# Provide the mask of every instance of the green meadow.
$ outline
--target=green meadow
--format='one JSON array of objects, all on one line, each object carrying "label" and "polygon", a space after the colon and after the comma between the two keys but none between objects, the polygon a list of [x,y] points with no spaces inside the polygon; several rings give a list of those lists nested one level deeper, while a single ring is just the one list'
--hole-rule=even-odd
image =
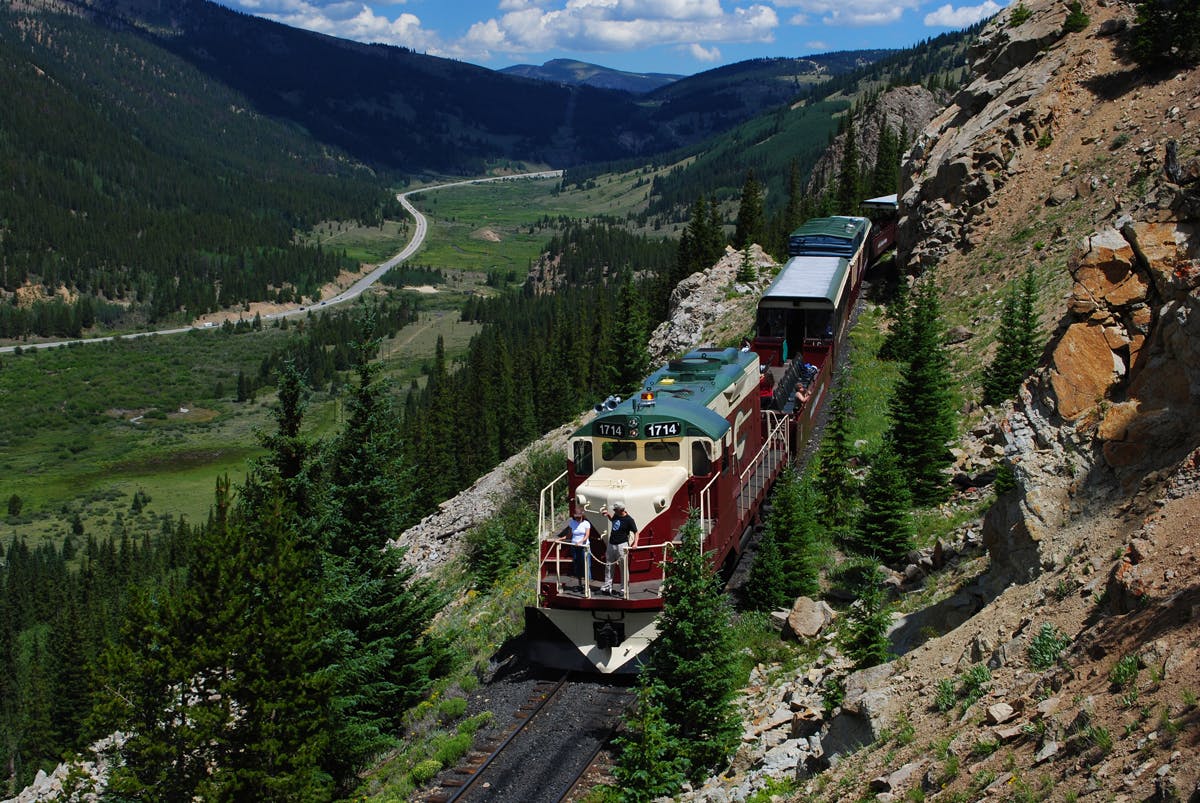
[{"label": "green meadow", "polygon": [[[135,537],[159,530],[163,516],[194,521],[207,516],[216,478],[226,473],[237,483],[245,474],[247,461],[261,453],[257,435],[272,428],[273,387],[260,388],[252,401],[235,402],[238,372],[257,379],[262,359],[282,347],[295,332],[294,320],[288,332],[274,327],[235,334],[218,329],[0,355],[0,512],[0,545],[19,535],[32,543],[48,538],[59,543],[75,528],[100,537],[127,532]],[[415,380],[420,385],[441,336],[450,359],[462,354],[480,325],[460,323],[458,311],[467,294],[496,292],[485,285],[487,271],[512,270],[522,279],[528,261],[538,255],[553,232],[529,226],[549,208],[556,182],[511,182],[499,186],[481,185],[429,194],[422,210],[436,197],[439,212],[429,216],[438,238],[426,242],[447,254],[436,266],[451,272],[434,293],[419,293],[423,311],[418,321],[382,341],[380,351],[383,372],[400,399]],[[335,221],[305,234],[327,247],[342,248],[364,262],[378,262],[399,250],[411,234],[411,223],[386,222],[382,228]],[[307,431],[314,439],[336,431],[343,410],[340,397],[317,391],[308,398]],[[493,226],[503,239],[486,246],[469,233]],[[20,512],[10,516],[8,503],[16,495]],[[413,261],[431,263],[424,248]],[[505,192],[516,192],[516,200],[504,198]]]}]

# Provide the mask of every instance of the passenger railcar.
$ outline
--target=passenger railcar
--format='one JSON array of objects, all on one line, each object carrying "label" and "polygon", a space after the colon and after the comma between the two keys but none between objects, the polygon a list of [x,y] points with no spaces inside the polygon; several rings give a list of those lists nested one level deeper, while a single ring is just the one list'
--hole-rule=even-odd
[{"label": "passenger railcar", "polygon": [[[677,535],[692,509],[698,512],[705,550],[716,567],[733,564],[758,519],[762,503],[783,467],[806,442],[827,390],[837,349],[844,338],[869,254],[870,222],[864,218],[839,217],[811,220],[792,234],[788,248],[795,253],[759,301],[756,337],[748,350],[700,348],[666,364],[644,381],[638,395],[622,400],[611,398],[569,438],[566,470],[541,495],[535,604],[526,608],[526,637],[532,660],[543,665],[611,673],[637,671],[646,648],[657,635],[656,620],[662,606],[663,568],[679,545]],[[601,509],[611,510],[620,501],[638,525],[638,538],[616,573],[621,579],[610,595],[601,592],[610,522]],[[561,536],[568,514],[580,509],[593,528],[585,581],[580,587],[572,576],[571,546]],[[806,389],[807,401],[799,404],[794,391],[798,382]]]}]

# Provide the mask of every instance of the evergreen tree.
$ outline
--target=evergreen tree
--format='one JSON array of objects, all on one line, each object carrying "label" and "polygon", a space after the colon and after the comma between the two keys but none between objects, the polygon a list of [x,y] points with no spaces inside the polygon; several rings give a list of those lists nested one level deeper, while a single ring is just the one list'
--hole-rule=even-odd
[{"label": "evergreen tree", "polygon": [[889,404],[891,424],[890,433],[903,471],[908,480],[915,504],[930,505],[944,500],[948,492],[946,470],[953,459],[947,447],[954,433],[953,402],[948,361],[945,349],[938,300],[938,289],[932,281],[925,281],[917,288],[913,304],[911,352]]},{"label": "evergreen tree", "polygon": [[899,188],[900,151],[898,137],[886,123],[881,120],[880,134],[875,159],[870,191],[871,195],[877,197],[897,193]]},{"label": "evergreen tree", "polygon": [[1036,305],[1036,280],[1031,267],[1020,283],[1012,282],[1006,293],[1001,315],[997,351],[991,363],[985,368],[983,376],[983,404],[997,404],[1013,396],[1021,382],[1036,366],[1038,357],[1036,347],[1037,322]]},{"label": "evergreen tree", "polygon": [[1156,66],[1174,64],[1194,64],[1200,60],[1200,6],[1187,0],[1144,0],[1137,4],[1137,13],[1132,35],[1131,52],[1135,59],[1142,64]]},{"label": "evergreen tree", "polygon": [[321,496],[320,531],[327,544],[328,556],[326,567],[334,625],[342,631],[338,641],[340,656],[339,711],[347,721],[337,753],[353,769],[381,750],[401,725],[398,717],[423,694],[437,661],[437,652],[422,636],[436,610],[438,599],[429,583],[415,580],[413,569],[402,566],[402,550],[388,548],[388,542],[415,520],[412,470],[407,466],[393,412],[370,357],[376,346],[364,331],[354,349],[357,380],[350,398],[346,423],[336,439],[329,445],[323,462],[330,467]]},{"label": "evergreen tree", "polygon": [[786,590],[786,578],[779,546],[774,532],[767,530],[762,534],[744,589],[746,607],[751,610],[769,611],[788,606],[793,602]]},{"label": "evergreen tree", "polygon": [[707,556],[702,553],[700,525],[694,514],[680,531],[680,543],[667,566],[663,589],[664,608],[658,624],[659,635],[645,672],[654,684],[673,737],[678,740],[679,755],[687,760],[690,777],[695,780],[724,764],[737,744],[741,728],[734,705],[734,656],[730,641],[730,612],[727,600]]},{"label": "evergreen tree", "polygon": [[852,115],[848,114],[846,118],[843,157],[841,162],[836,191],[836,214],[851,215],[856,213],[862,198],[862,184],[859,145]]},{"label": "evergreen tree", "polygon": [[613,333],[614,353],[618,366],[617,377],[617,388],[623,391],[637,390],[639,382],[646,376],[649,363],[649,354],[647,348],[649,328],[644,306],[644,298],[633,281],[632,275],[628,270],[622,275],[614,317]]},{"label": "evergreen tree", "polygon": [[819,589],[819,546],[820,538],[817,520],[815,495],[809,482],[801,477],[792,465],[783,470],[773,490],[771,511],[766,521],[766,533],[778,544],[784,576],[783,594],[789,602],[802,595],[814,596]]},{"label": "evergreen tree", "polygon": [[888,332],[878,352],[879,359],[892,361],[907,360],[912,351],[912,312],[909,286],[906,277],[902,276],[887,310],[890,323]]},{"label": "evergreen tree", "polygon": [[620,788],[621,799],[633,803],[647,803],[658,798],[674,796],[686,782],[689,772],[688,761],[669,722],[661,684],[649,678],[644,672],[639,679],[637,698],[625,720],[625,732],[615,740],[619,753],[613,772]]},{"label": "evergreen tree", "polygon": [[750,257],[750,253],[748,248],[741,251],[741,259],[738,270],[735,277],[735,281],[745,284],[751,283],[757,280],[757,271]]},{"label": "evergreen tree", "polygon": [[749,170],[743,184],[733,240],[733,247],[739,250],[746,249],[753,243],[763,243],[763,230],[765,225],[763,187],[756,179],[753,170]]},{"label": "evergreen tree", "polygon": [[890,625],[890,616],[885,605],[882,587],[882,574],[877,567],[872,567],[863,580],[859,588],[858,599],[847,612],[843,635],[843,649],[854,662],[857,670],[880,664],[888,660],[890,653],[887,632]]},{"label": "evergreen tree", "polygon": [[821,442],[815,483],[818,496],[818,506],[820,518],[838,538],[842,536],[853,520],[858,498],[857,483],[850,469],[851,452],[850,423],[853,416],[843,377],[836,384],[830,404],[830,411]]},{"label": "evergreen tree", "polygon": [[906,479],[899,467],[893,445],[887,437],[872,457],[870,471],[861,488],[863,506],[858,517],[852,547],[858,552],[885,562],[900,561],[915,545],[915,531],[910,515],[911,501]]}]

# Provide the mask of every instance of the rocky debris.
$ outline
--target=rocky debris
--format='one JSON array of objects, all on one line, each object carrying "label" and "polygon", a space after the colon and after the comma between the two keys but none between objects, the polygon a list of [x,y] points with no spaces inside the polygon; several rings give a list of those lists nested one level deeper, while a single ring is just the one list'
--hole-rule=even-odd
[{"label": "rocky debris", "polygon": [[695,347],[703,342],[706,332],[719,322],[725,329],[725,338],[735,341],[752,327],[757,301],[778,265],[756,244],[750,246],[749,257],[759,276],[754,283],[745,285],[734,283],[743,261],[742,253],[727,246],[724,256],[710,268],[693,274],[681,281],[671,293],[668,318],[655,329],[650,338],[649,351],[652,362],[661,361]]},{"label": "rocky debris", "polygon": [[42,770],[38,771],[33,782],[13,798],[7,800],[2,803],[42,803],[48,801],[70,800],[82,803],[97,803],[106,796],[108,775],[112,767],[116,752],[126,741],[127,735],[119,732],[110,735],[92,744],[87,751],[87,757],[61,763],[49,774]]},{"label": "rocky debris", "polygon": [[824,601],[816,601],[803,596],[796,599],[792,608],[788,614],[783,632],[785,636],[801,640],[815,638],[834,620],[835,614],[832,608]]},{"label": "rocky debris", "polygon": [[[921,131],[943,108],[946,97],[945,93],[934,94],[920,85],[892,88],[881,95],[874,106],[855,122],[859,153],[873,161],[877,152],[882,126],[886,124],[893,133]],[[838,176],[844,156],[845,133],[837,136],[812,169],[807,188],[809,195],[818,196]]]},{"label": "rocky debris", "polygon": [[[478,479],[472,486],[439,505],[439,509],[397,537],[391,544],[405,550],[404,563],[416,569],[418,575],[426,575],[446,564],[460,558],[466,532],[489,518],[512,490],[511,472],[523,463],[533,451],[541,449],[557,450],[565,455],[567,437],[582,421],[558,428],[547,434]],[[590,413],[582,417],[585,422]]]}]

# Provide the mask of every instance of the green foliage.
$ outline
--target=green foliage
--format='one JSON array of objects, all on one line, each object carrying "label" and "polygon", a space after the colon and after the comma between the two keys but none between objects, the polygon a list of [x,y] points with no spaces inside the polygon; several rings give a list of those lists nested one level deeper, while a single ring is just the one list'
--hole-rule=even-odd
[{"label": "green foliage", "polygon": [[965,672],[959,676],[958,696],[962,701],[962,707],[964,711],[976,702],[986,693],[991,681],[991,672],[985,664],[980,663],[973,665]]},{"label": "green foliage", "polygon": [[859,145],[852,116],[846,116],[842,158],[835,192],[836,202],[835,213],[843,215],[856,214],[863,196],[862,168],[860,162]]},{"label": "green foliage", "polygon": [[1064,23],[1063,30],[1067,33],[1076,33],[1081,32],[1089,26],[1090,22],[1090,18],[1083,10],[1080,0],[1072,0],[1068,5],[1068,13]]},{"label": "green foliage", "polygon": [[442,763],[436,759],[430,758],[419,762],[411,769],[411,776],[414,783],[418,785],[424,785],[434,778],[443,768]]},{"label": "green foliage", "polygon": [[943,713],[950,711],[956,703],[957,697],[953,681],[947,678],[942,678],[937,681],[933,705],[936,710]]},{"label": "green foliage", "polygon": [[927,506],[942,501],[949,494],[945,470],[953,462],[947,446],[954,433],[954,408],[950,384],[951,373],[944,343],[937,287],[931,279],[921,283],[913,294],[911,351],[888,407],[892,423],[890,431],[901,468],[909,479],[914,503]]},{"label": "green foliage", "polygon": [[1002,496],[1017,487],[1015,470],[1012,464],[1006,460],[1002,460],[996,467],[996,472],[993,487],[997,496]]},{"label": "green foliage", "polygon": [[883,577],[877,566],[872,568],[858,588],[858,599],[850,608],[846,615],[842,635],[843,650],[855,663],[856,668],[860,669],[886,662],[890,656],[890,648],[886,633],[891,623],[882,588]]},{"label": "green foliage", "polygon": [[750,258],[750,252],[744,248],[741,252],[741,258],[736,276],[734,281],[745,284],[753,282],[757,280],[757,271],[753,263]]},{"label": "green foliage", "polygon": [[1200,60],[1200,9],[1193,3],[1170,0],[1144,0],[1137,4],[1137,14],[1132,34],[1130,50],[1134,58],[1142,64],[1150,66],[1164,66],[1174,64],[1193,64]]},{"label": "green foliage", "polygon": [[887,308],[889,323],[888,334],[878,351],[878,357],[883,360],[906,361],[910,358],[912,347],[913,326],[912,317],[913,313],[911,293],[907,280],[903,275]]},{"label": "green foliage", "polygon": [[21,513],[23,502],[22,498],[18,494],[14,493],[7,499],[7,512],[9,517],[18,517]]},{"label": "green foliage", "polygon": [[1049,147],[1053,142],[1053,134],[1048,128],[1040,135],[1035,144],[1036,147],[1040,150],[1044,150]]},{"label": "green foliage", "polygon": [[1019,284],[1015,282],[1011,283],[1006,294],[997,337],[998,347],[992,362],[983,373],[983,403],[996,404],[1013,396],[1021,382],[1037,366],[1038,352],[1036,344],[1038,324],[1036,309],[1037,293],[1036,277],[1031,266]]},{"label": "green foliage", "polygon": [[745,604],[750,610],[769,611],[787,606],[791,601],[786,592],[786,580],[781,553],[775,533],[768,529],[761,537],[745,587]]},{"label": "green foliage", "polygon": [[1052,624],[1047,622],[1042,624],[1037,632],[1030,641],[1027,650],[1028,659],[1032,668],[1039,670],[1047,669],[1056,663],[1062,651],[1071,644],[1071,639]]},{"label": "green foliage", "polygon": [[835,538],[843,538],[849,525],[855,519],[854,514],[859,497],[858,483],[850,469],[852,441],[850,431],[850,423],[854,417],[848,388],[848,376],[841,376],[836,384],[830,404],[828,417],[818,454],[818,465],[815,482],[820,520],[831,530]]},{"label": "green foliage", "polygon": [[661,703],[671,736],[678,742],[678,755],[685,760],[689,778],[700,778],[723,764],[736,747],[741,728],[733,702],[735,690],[734,657],[729,641],[731,636],[729,603],[707,558],[701,551],[700,527],[694,515],[680,531],[680,543],[666,569],[663,591],[664,608],[658,623],[659,634],[643,672],[656,700]]},{"label": "green foliage", "polygon": [[1123,690],[1129,687],[1136,681],[1140,667],[1139,658],[1135,655],[1131,654],[1121,657],[1109,672],[1109,681],[1116,690]]},{"label": "green foliage", "polygon": [[677,793],[691,773],[686,746],[681,743],[676,728],[668,718],[668,704],[664,700],[662,685],[643,674],[638,690],[637,700],[625,720],[626,731],[614,741],[620,754],[612,772],[621,787],[621,800],[642,802]]},{"label": "green foliage", "polygon": [[763,189],[751,169],[747,174],[743,184],[732,244],[738,250],[748,249],[751,244],[757,243],[762,245],[764,241],[764,208]]},{"label": "green foliage", "polygon": [[766,531],[779,547],[783,577],[782,594],[785,605],[800,595],[813,596],[819,591],[819,575],[823,542],[815,498],[810,480],[801,476],[789,465],[783,471],[773,490],[772,508],[766,522]]},{"label": "green foliage", "polygon": [[850,545],[856,552],[886,562],[900,561],[915,545],[915,532],[909,511],[911,504],[907,479],[901,470],[891,438],[886,438],[872,457],[870,473],[860,489],[862,506]]},{"label": "green foliage", "polygon": [[1032,12],[1023,2],[1019,2],[1011,8],[1008,21],[1008,27],[1015,27],[1027,21],[1032,16]]}]

